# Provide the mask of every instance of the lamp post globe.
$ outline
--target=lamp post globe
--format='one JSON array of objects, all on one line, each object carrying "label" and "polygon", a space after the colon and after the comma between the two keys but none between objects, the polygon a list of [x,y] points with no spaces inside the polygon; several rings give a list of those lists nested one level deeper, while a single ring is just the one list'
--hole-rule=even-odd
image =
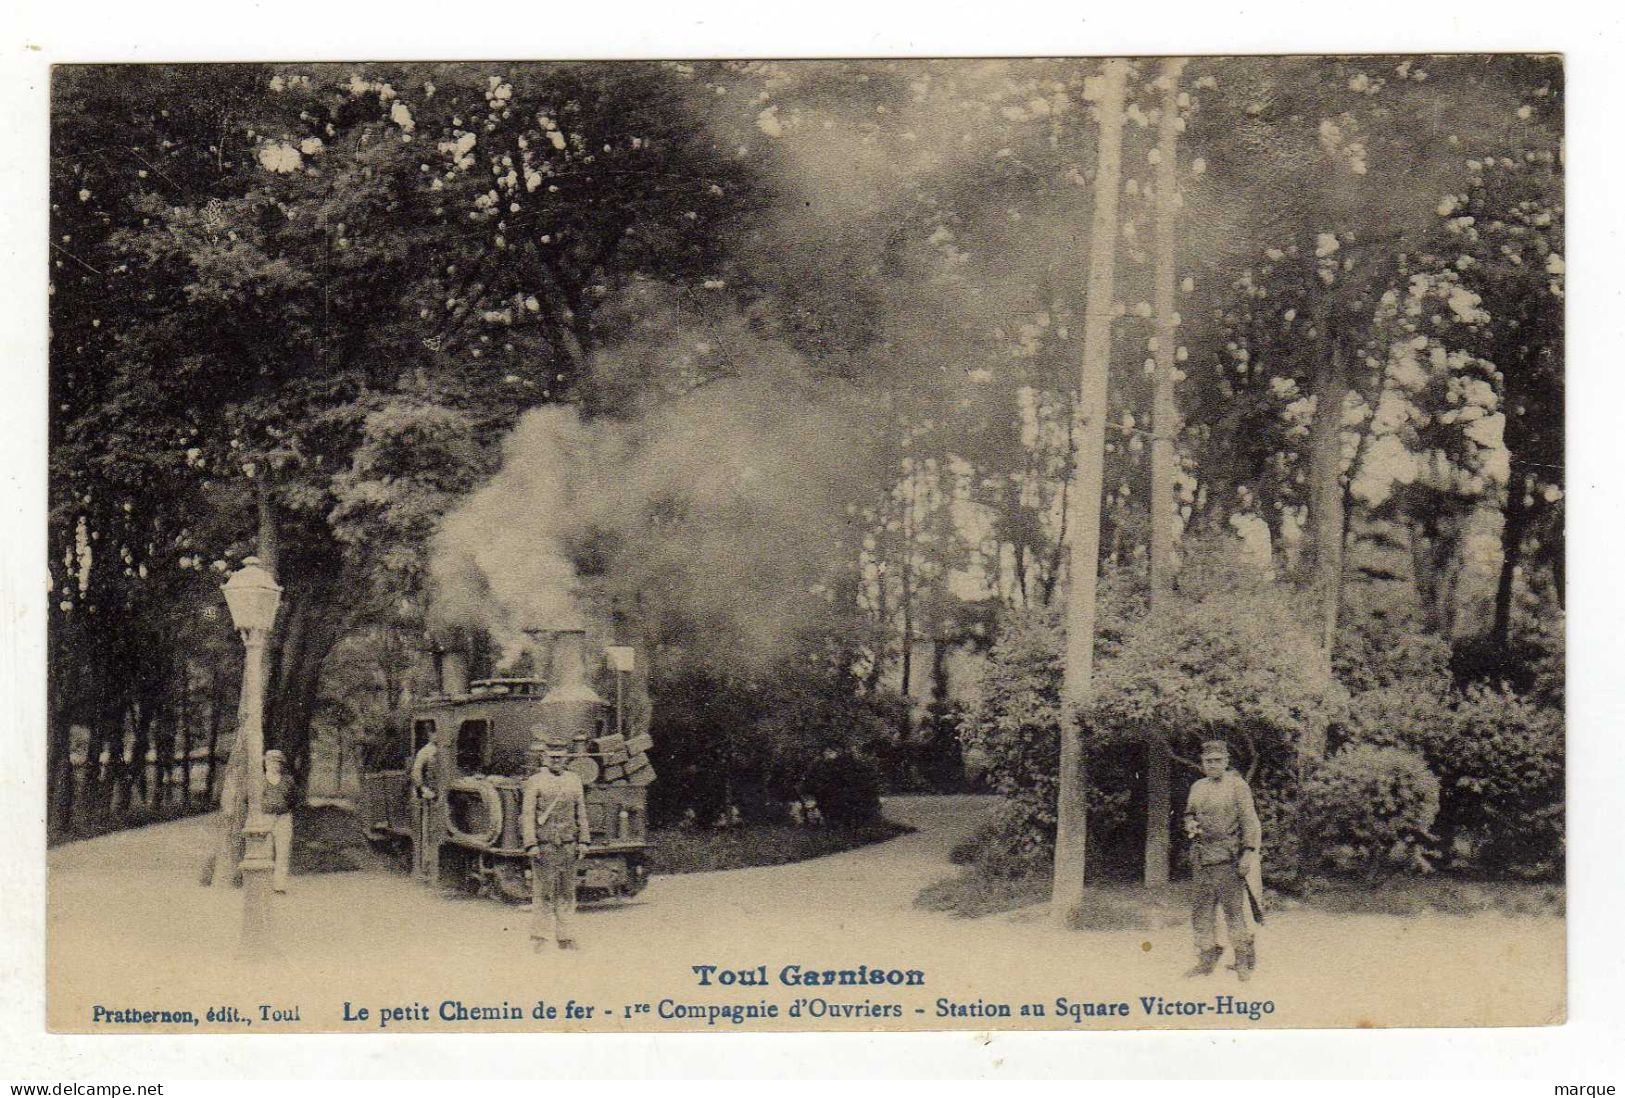
[{"label": "lamp post globe", "polygon": [[234,626],[240,632],[258,631],[269,633],[274,624],[283,589],[256,556],[249,556],[222,588]]},{"label": "lamp post globe", "polygon": [[274,866],[271,825],[264,813],[264,744],[263,715],[265,684],[265,647],[276,618],[282,592],[273,575],[254,557],[248,557],[222,588],[232,620],[245,645],[242,704],[240,710],[241,738],[244,754],[243,775],[248,796],[243,829],[244,855],[241,865],[244,885],[244,906],[241,948],[245,955],[263,956],[271,952],[270,913],[271,876]]}]

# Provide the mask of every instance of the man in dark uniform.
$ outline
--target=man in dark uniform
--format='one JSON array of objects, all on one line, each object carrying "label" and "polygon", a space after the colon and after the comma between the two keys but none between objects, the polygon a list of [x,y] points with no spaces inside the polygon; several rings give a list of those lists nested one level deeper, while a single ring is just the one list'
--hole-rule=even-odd
[{"label": "man in dark uniform", "polygon": [[1216,938],[1216,908],[1223,909],[1236,961],[1235,969],[1240,980],[1249,980],[1256,963],[1255,942],[1247,908],[1249,881],[1258,879],[1261,828],[1250,788],[1243,776],[1230,768],[1228,745],[1220,739],[1203,742],[1201,761],[1204,776],[1191,786],[1184,818],[1186,835],[1191,839],[1192,883],[1192,919],[1199,959],[1187,976],[1210,975],[1223,951]]},{"label": "man in dark uniform", "polygon": [[533,921],[531,935],[536,951],[544,950],[550,939],[555,939],[560,949],[575,949],[576,868],[590,841],[590,828],[582,780],[573,770],[568,769],[569,751],[560,745],[550,745],[544,753],[545,766],[526,780],[522,789],[521,836],[526,852],[532,856]]}]

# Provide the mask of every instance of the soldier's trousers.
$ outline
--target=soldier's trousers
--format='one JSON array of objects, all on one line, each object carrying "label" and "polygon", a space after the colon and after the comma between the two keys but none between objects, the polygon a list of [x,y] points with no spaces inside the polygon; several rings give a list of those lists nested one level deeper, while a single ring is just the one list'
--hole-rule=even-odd
[{"label": "soldier's trousers", "polygon": [[532,860],[532,880],[533,912],[531,937],[539,942],[554,939],[565,941],[573,940],[576,909],[576,878],[577,860],[575,843],[544,842]]},{"label": "soldier's trousers", "polygon": [[437,801],[419,800],[417,804],[417,833],[415,874],[432,885],[438,884],[439,874],[440,836],[443,829],[437,813]]},{"label": "soldier's trousers", "polygon": [[1198,952],[1217,948],[1216,925],[1216,908],[1223,908],[1232,948],[1251,946],[1252,933],[1245,914],[1246,896],[1244,881],[1238,873],[1235,860],[1213,865],[1194,866],[1191,883],[1192,919]]},{"label": "soldier's trousers", "polygon": [[270,815],[273,851],[273,887],[276,892],[286,892],[290,867],[293,835],[293,813],[287,812]]}]

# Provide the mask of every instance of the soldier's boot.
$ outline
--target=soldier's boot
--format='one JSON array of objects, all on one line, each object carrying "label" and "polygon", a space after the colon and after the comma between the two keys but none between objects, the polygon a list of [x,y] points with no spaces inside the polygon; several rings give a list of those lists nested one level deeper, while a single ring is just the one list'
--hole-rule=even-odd
[{"label": "soldier's boot", "polygon": [[1194,978],[1210,975],[1214,970],[1223,952],[1222,947],[1216,946],[1199,952],[1197,964],[1185,973],[1186,978]]},{"label": "soldier's boot", "polygon": [[1253,943],[1249,942],[1235,947],[1236,960],[1235,969],[1238,979],[1242,982],[1248,982],[1256,965],[1256,951]]},{"label": "soldier's boot", "polygon": [[572,938],[560,938],[558,941],[558,947],[562,950],[576,950],[579,948],[576,941]]}]

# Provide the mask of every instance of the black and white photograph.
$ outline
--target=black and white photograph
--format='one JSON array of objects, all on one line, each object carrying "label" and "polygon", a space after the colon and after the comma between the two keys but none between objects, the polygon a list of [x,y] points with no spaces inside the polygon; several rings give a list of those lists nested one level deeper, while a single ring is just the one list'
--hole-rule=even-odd
[{"label": "black and white photograph", "polygon": [[66,1034],[683,1033],[1561,1026],[1567,1017],[1565,244],[1565,59],[1551,52],[962,58],[73,63],[49,70],[48,484],[45,667],[44,775],[30,789],[45,824],[45,1026]]}]

